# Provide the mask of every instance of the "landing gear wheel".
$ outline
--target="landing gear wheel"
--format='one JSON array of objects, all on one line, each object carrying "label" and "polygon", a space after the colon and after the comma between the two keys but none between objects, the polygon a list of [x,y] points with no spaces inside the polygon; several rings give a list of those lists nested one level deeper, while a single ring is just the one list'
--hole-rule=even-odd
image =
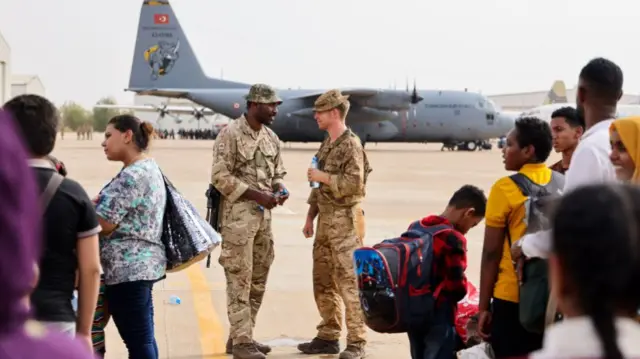
[{"label": "landing gear wheel", "polygon": [[473,151],[477,150],[477,143],[474,141],[469,141],[465,143],[464,146],[465,147],[467,151]]}]

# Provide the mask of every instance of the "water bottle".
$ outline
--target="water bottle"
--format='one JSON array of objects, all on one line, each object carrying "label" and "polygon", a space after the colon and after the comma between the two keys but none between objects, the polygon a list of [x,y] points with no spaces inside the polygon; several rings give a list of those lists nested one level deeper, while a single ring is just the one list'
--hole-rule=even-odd
[{"label": "water bottle", "polygon": [[[314,156],[312,159],[310,168],[317,169],[318,167],[318,161],[317,156]],[[319,188],[319,182],[311,181],[310,183],[310,187],[313,188]]]},{"label": "water bottle", "polygon": [[181,300],[178,296],[174,295],[171,295],[169,299],[169,303],[173,305],[177,305],[181,304]]}]

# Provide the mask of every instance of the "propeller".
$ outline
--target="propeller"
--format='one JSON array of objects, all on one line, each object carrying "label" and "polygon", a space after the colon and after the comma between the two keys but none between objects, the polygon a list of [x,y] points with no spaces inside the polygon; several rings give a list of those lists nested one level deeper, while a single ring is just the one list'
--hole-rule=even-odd
[{"label": "propeller", "polygon": [[406,81],[406,89],[405,89],[407,93],[411,93],[410,100],[410,104],[414,105],[418,103],[424,99],[424,98],[418,95],[416,83],[416,81],[414,77],[413,84],[413,88],[410,92],[409,87],[408,78]]},{"label": "propeller", "polygon": [[416,104],[423,100],[423,97],[419,96],[417,91],[416,82],[414,78],[413,89],[411,96],[411,102],[412,104]]},{"label": "propeller", "polygon": [[156,121],[156,122],[159,126],[162,120],[163,121],[165,117],[167,115],[172,118],[178,123],[182,122],[182,120],[178,117],[174,115],[168,110],[167,109],[168,104],[166,101],[164,104],[163,102],[160,106],[153,104],[147,104],[147,106],[149,106],[153,108],[157,111],[158,111],[158,117]]},{"label": "propeller", "polygon": [[198,129],[200,126],[200,120],[204,120],[207,124],[210,123],[209,119],[206,117],[205,112],[207,109],[204,107],[199,108],[193,107],[193,111],[191,113],[193,117],[189,122],[191,122],[194,120],[198,121]]}]

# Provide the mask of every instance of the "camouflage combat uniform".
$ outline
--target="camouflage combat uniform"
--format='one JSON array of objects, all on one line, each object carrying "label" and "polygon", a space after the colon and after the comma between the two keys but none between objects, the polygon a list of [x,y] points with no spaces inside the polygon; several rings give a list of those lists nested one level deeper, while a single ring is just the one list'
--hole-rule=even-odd
[{"label": "camouflage combat uniform", "polygon": [[[315,300],[322,320],[318,327],[318,335],[311,342],[302,344],[298,347],[302,352],[312,354],[336,354],[339,350],[338,340],[341,332],[342,316],[341,299],[345,304],[347,332],[347,349],[339,356],[346,359],[363,357],[364,352],[366,328],[360,304],[356,277],[353,261],[353,251],[362,246],[364,233],[363,212],[360,204],[364,197],[366,179],[371,170],[359,138],[348,128],[344,133],[331,144],[329,136],[322,143],[318,152],[319,170],[328,173],[331,177],[330,186],[321,183],[319,188],[312,190],[308,200],[309,205],[318,205],[318,220],[313,249],[313,283]],[[318,112],[330,110],[347,101],[348,96],[342,96],[338,90],[332,90],[318,97],[313,109]]]},{"label": "camouflage combat uniform", "polygon": [[[265,126],[257,132],[252,129],[244,115],[232,122],[220,132],[215,142],[213,153],[212,183],[221,193],[224,199],[221,205],[221,234],[223,238],[219,262],[224,269],[227,283],[227,308],[230,325],[230,333],[227,345],[227,353],[235,353],[237,348],[245,354],[237,354],[241,358],[261,358],[270,351],[270,347],[254,342],[252,334],[257,314],[262,302],[269,270],[274,258],[274,249],[271,222],[271,210],[261,209],[257,203],[240,197],[248,188],[272,194],[274,185],[281,184],[286,173],[281,156],[279,138],[273,131]],[[246,98],[248,101],[260,103],[281,103],[274,90],[265,85],[258,84],[253,86]],[[251,346],[255,346],[262,354],[255,352]]]}]

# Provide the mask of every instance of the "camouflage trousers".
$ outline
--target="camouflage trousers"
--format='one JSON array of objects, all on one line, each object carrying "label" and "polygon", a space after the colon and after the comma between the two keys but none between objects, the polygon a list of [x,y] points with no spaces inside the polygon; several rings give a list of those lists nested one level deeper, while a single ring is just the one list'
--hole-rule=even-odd
[{"label": "camouflage trousers", "polygon": [[268,211],[262,212],[258,211],[255,203],[242,202],[231,204],[231,208],[225,210],[221,230],[222,241],[219,262],[224,269],[226,278],[227,312],[230,325],[230,336],[234,344],[251,343],[257,315],[263,299],[270,267],[274,259],[274,247],[271,224],[271,215]]},{"label": "camouflage trousers", "polygon": [[318,338],[326,340],[338,340],[340,337],[343,317],[342,312],[342,302],[345,306],[347,333],[347,343],[363,347],[366,343],[366,329],[360,304],[358,288],[353,259],[353,251],[362,246],[364,233],[364,219],[362,215],[362,210],[358,207],[351,208],[335,208],[330,211],[320,210],[313,250],[313,281],[314,295],[318,310],[323,321],[317,326]]}]

